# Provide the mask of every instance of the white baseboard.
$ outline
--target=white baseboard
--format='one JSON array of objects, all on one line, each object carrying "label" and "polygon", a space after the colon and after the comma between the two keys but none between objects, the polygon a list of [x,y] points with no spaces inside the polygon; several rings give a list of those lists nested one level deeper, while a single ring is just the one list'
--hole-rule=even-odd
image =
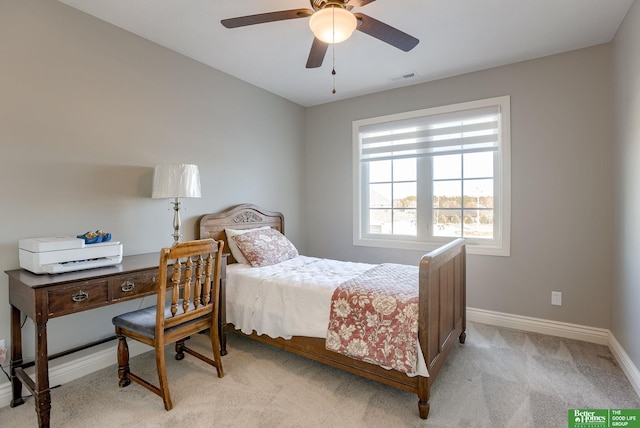
[{"label": "white baseboard", "polygon": [[[104,368],[117,365],[117,341],[114,340],[52,361],[50,362],[49,371],[49,379],[50,387],[64,384]],[[11,386],[10,382],[6,381],[0,383],[0,408],[9,406],[12,398]],[[141,343],[132,341],[128,343],[130,358],[153,349]],[[33,379],[33,367],[26,370]],[[114,385],[117,385],[117,374],[114,368]],[[23,385],[23,395],[31,394]],[[4,374],[0,373],[4,377]]]},{"label": "white baseboard", "polygon": [[467,307],[467,321],[516,329],[526,331],[579,340],[604,345],[609,345],[609,330],[561,322],[547,320],[480,309]]},{"label": "white baseboard", "polygon": [[510,328],[526,331],[585,341],[608,346],[616,360],[629,380],[636,393],[640,398],[640,370],[636,367],[620,344],[609,330],[547,320],[491,311],[474,308],[467,308],[467,321]]},{"label": "white baseboard", "polygon": [[637,395],[640,397],[640,371],[633,363],[628,355],[612,333],[610,333],[609,342],[609,347],[625,374],[629,380]]}]

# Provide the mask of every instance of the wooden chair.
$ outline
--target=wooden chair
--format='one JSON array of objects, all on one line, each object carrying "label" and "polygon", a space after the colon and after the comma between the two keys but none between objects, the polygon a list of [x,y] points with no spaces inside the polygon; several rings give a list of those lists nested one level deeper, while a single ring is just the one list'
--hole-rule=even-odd
[{"label": "wooden chair", "polygon": [[[165,345],[175,342],[176,360],[182,360],[186,352],[215,367],[220,378],[224,375],[221,361],[218,325],[221,261],[224,242],[211,239],[205,239],[175,244],[172,248],[163,248],[160,253],[159,272],[157,286],[157,305],[113,317],[113,322],[118,340],[118,365],[119,387],[126,387],[133,381],[162,397],[167,411],[173,408],[167,381],[165,359]],[[127,337],[154,347],[159,381],[159,387],[148,382],[130,371]],[[213,360],[187,347],[184,342],[189,336],[207,329],[210,331]]]}]

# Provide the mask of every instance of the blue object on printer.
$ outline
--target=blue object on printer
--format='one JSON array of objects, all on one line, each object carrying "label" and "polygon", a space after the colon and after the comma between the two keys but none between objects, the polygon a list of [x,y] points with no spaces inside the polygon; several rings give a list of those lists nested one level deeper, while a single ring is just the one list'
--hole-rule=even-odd
[{"label": "blue object on printer", "polygon": [[84,240],[85,244],[92,244],[96,243],[107,242],[111,240],[111,233],[108,233],[101,230],[97,230],[96,232],[87,232],[83,234],[75,236],[78,238]]}]

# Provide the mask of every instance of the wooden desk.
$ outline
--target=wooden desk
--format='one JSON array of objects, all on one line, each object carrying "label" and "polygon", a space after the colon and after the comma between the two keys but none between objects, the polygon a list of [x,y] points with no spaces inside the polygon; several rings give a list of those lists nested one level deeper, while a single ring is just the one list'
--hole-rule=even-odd
[{"label": "wooden desk", "polygon": [[[48,356],[47,343],[47,323],[49,319],[155,294],[155,285],[158,269],[159,253],[150,253],[123,257],[122,264],[107,267],[53,275],[37,275],[22,269],[10,270],[5,272],[9,277],[9,299],[11,306],[11,371],[12,393],[11,408],[25,403],[22,397],[22,385],[26,386],[33,394],[39,426],[48,428],[50,424],[51,394],[50,395],[48,360],[106,341],[100,341],[53,356]],[[21,312],[33,320],[35,327],[35,363],[26,363],[22,358]],[[224,295],[226,272],[226,257],[223,257],[221,272],[221,302],[225,302]],[[35,382],[27,375],[24,368],[35,364]],[[225,304],[220,305],[220,319],[225,320]],[[222,333],[223,322],[219,326]],[[117,360],[114,353],[114,365]],[[114,385],[118,382],[114,377]]]}]

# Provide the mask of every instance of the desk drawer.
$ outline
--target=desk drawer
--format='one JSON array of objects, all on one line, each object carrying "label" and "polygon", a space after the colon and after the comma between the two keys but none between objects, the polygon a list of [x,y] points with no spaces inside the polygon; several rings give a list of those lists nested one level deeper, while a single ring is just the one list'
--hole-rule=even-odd
[{"label": "desk drawer", "polygon": [[113,301],[139,297],[142,295],[150,294],[155,292],[157,274],[157,270],[153,272],[148,272],[135,275],[123,276],[111,279],[109,285]]},{"label": "desk drawer", "polygon": [[108,280],[103,281],[89,282],[62,289],[51,290],[47,294],[48,299],[49,317],[53,317],[81,311],[104,305],[108,303]]}]

